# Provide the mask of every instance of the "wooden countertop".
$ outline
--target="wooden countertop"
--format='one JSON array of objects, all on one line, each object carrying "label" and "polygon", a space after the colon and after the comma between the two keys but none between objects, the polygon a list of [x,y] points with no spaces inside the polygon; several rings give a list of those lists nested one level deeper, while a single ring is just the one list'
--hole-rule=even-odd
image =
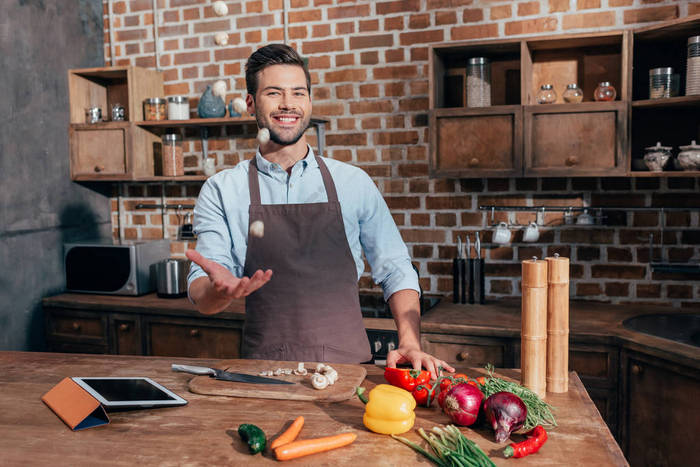
[{"label": "wooden countertop", "polygon": [[[216,360],[204,359],[11,352],[0,352],[0,433],[0,450],[6,465],[93,465],[104,461],[112,465],[256,465],[277,463],[269,454],[250,456],[235,430],[242,423],[252,423],[261,427],[270,438],[275,436],[296,416],[303,415],[306,421],[300,437],[309,438],[349,431],[358,433],[357,441],[348,447],[288,462],[289,465],[429,465],[429,461],[406,446],[386,436],[369,432],[362,424],[363,406],[357,399],[336,403],[315,403],[299,401],[250,399],[198,395],[187,392],[187,382],[193,376],[169,371],[173,362],[200,365],[216,365]],[[548,441],[537,454],[515,461],[500,457],[504,446],[495,444],[490,428],[462,429],[465,435],[476,442],[499,465],[566,465],[574,462],[586,465],[627,465],[623,455],[577,377],[572,371],[568,394],[548,394],[548,401],[556,407],[559,426],[550,431]],[[149,376],[186,399],[190,402],[184,407],[110,413],[110,424],[73,433],[41,400],[41,396],[62,379],[70,376]],[[404,435],[415,442],[420,439],[415,430],[448,423],[449,419],[436,408],[418,408],[414,430]],[[383,381],[383,369],[367,364],[368,376],[363,385],[369,389]],[[503,375],[517,378],[518,370],[502,370]],[[477,374],[482,370],[469,370],[468,374]]]}]

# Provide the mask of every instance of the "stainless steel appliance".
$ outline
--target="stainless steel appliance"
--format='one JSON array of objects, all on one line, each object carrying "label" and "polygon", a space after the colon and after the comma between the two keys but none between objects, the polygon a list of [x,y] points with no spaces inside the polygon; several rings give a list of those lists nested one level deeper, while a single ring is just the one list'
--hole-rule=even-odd
[{"label": "stainless steel appliance", "polygon": [[187,292],[187,275],[189,270],[190,262],[189,260],[171,258],[157,262],[154,266],[156,281],[156,288],[158,296],[166,298],[174,298],[186,296]]},{"label": "stainless steel appliance", "polygon": [[76,292],[122,295],[142,295],[155,290],[155,280],[151,276],[150,267],[154,264],[170,256],[170,245],[168,240],[146,241],[123,241],[116,244],[110,240],[94,240],[90,241],[64,244],[64,262],[67,291]]}]

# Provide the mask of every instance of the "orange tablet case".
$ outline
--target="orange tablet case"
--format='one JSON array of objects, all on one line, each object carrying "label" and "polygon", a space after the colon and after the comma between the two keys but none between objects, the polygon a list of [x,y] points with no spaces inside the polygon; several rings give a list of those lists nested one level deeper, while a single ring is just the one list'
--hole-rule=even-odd
[{"label": "orange tablet case", "polygon": [[74,431],[102,425],[109,423],[109,419],[102,405],[92,396],[70,378],[66,377],[49,391],[42,396],[42,401],[57,414],[59,418]]}]

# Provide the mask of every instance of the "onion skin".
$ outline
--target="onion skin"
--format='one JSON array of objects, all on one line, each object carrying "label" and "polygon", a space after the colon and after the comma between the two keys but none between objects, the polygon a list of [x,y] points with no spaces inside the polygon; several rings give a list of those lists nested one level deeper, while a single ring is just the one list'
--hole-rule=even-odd
[{"label": "onion skin", "polygon": [[498,443],[503,443],[508,439],[511,433],[519,429],[524,425],[527,413],[527,409],[525,405],[519,397],[509,392],[497,392],[490,396],[484,403],[484,413],[489,424],[495,431],[495,438]]},{"label": "onion skin", "polygon": [[449,416],[453,423],[463,426],[469,426],[475,423],[478,417],[481,405],[484,398],[483,393],[475,386],[464,383],[460,383],[451,387],[448,391],[445,397],[443,410]]}]

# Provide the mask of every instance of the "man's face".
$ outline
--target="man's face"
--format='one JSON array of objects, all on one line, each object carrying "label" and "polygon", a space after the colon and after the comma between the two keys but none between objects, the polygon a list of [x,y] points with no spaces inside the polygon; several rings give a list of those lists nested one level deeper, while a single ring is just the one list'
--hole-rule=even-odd
[{"label": "man's face", "polygon": [[257,122],[259,128],[269,128],[271,141],[282,146],[295,144],[302,137],[310,122],[312,106],[304,72],[301,67],[292,65],[271,65],[258,72],[258,88],[254,102],[251,96],[247,96],[248,111],[255,114]]}]

